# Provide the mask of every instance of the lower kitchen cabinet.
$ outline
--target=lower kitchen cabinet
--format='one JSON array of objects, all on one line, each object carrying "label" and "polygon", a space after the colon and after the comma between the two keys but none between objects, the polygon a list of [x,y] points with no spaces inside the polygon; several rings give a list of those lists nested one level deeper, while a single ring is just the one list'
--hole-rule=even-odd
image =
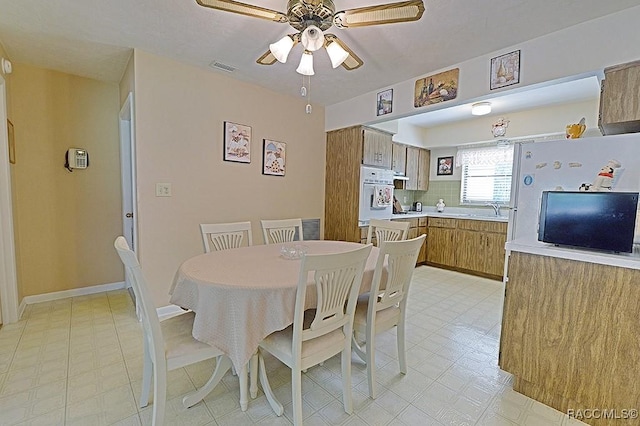
[{"label": "lower kitchen cabinet", "polygon": [[502,222],[475,220],[442,218],[429,218],[428,227],[427,263],[436,266],[443,266],[448,268],[495,278],[500,278],[503,274],[507,223]]}]

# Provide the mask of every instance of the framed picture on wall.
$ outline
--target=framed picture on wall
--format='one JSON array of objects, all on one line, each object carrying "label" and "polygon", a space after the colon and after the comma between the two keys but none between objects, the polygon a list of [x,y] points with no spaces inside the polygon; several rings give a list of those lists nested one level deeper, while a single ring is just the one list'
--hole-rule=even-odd
[{"label": "framed picture on wall", "polygon": [[490,84],[490,90],[499,88],[519,83],[520,79],[520,49],[491,59]]},{"label": "framed picture on wall", "polygon": [[263,169],[262,174],[267,175],[284,176],[286,169],[286,143],[263,139]]},{"label": "framed picture on wall", "polygon": [[454,156],[449,156],[445,157],[437,157],[437,175],[441,176],[446,175],[453,175],[453,164]]},{"label": "framed picture on wall", "polygon": [[250,163],[251,137],[251,127],[245,125],[229,122],[224,122],[224,155],[223,160],[228,161]]},{"label": "framed picture on wall", "polygon": [[389,89],[384,91],[377,93],[377,116],[385,115],[392,112],[393,96],[393,89]]}]

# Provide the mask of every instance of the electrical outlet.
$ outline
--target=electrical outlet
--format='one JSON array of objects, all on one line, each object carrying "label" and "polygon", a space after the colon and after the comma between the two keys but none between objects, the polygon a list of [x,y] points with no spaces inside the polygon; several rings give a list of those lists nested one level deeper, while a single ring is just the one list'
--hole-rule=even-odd
[{"label": "electrical outlet", "polygon": [[171,183],[156,183],[156,197],[171,197],[172,195],[171,187]]}]

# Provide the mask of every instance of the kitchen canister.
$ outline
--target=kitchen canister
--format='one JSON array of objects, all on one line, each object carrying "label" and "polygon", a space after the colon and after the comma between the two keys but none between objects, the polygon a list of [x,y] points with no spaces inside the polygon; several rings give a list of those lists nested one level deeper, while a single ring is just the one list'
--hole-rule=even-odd
[{"label": "kitchen canister", "polygon": [[445,204],[443,199],[439,199],[437,204],[436,205],[437,212],[443,212],[445,207]]}]

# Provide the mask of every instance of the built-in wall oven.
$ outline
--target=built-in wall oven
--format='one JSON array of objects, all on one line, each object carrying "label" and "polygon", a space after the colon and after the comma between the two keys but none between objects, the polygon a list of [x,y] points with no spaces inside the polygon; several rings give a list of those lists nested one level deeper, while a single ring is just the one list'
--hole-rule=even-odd
[{"label": "built-in wall oven", "polygon": [[378,219],[391,219],[393,211],[393,195],[394,187],[393,183],[394,175],[393,171],[389,170],[366,166],[361,166],[360,175],[360,192],[359,221],[365,222],[373,218]]}]

